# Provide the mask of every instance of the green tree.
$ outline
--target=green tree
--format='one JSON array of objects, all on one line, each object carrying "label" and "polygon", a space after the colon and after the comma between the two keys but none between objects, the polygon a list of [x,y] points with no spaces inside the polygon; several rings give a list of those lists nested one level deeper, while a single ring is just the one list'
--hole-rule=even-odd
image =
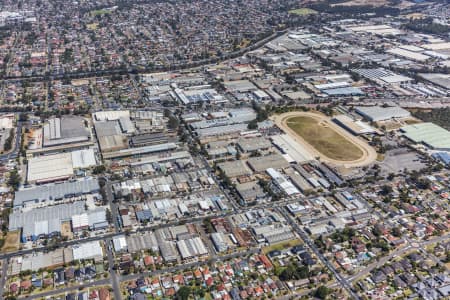
[{"label": "green tree", "polygon": [[331,290],[325,286],[321,286],[315,291],[314,296],[320,299],[327,299],[328,296],[331,292]]},{"label": "green tree", "polygon": [[191,290],[189,286],[182,286],[178,291],[176,295],[176,298],[179,300],[188,300],[189,297],[191,293]]},{"label": "green tree", "polygon": [[105,172],[106,171],[106,167],[103,165],[97,165],[99,166],[95,166],[93,170],[93,174],[101,174]]},{"label": "green tree", "polygon": [[17,169],[14,169],[14,170],[10,172],[9,177],[7,184],[15,190],[17,190],[20,184],[21,180],[21,178],[19,174]]},{"label": "green tree", "polygon": [[249,127],[247,128],[253,130],[258,128],[257,121],[255,118],[254,120],[250,121],[247,127]]}]

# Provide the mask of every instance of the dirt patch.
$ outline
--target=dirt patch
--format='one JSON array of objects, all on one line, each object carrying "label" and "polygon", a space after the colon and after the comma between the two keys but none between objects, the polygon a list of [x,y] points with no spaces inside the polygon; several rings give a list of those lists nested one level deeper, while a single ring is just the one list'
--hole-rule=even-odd
[{"label": "dirt patch", "polygon": [[5,253],[6,252],[11,252],[19,250],[20,242],[20,232],[18,231],[10,231],[12,232],[8,232],[6,236],[4,245],[2,249],[1,248],[1,252]]},{"label": "dirt patch", "polygon": [[63,237],[67,237],[69,240],[72,239],[73,239],[73,234],[71,229],[71,225],[70,222],[63,222],[61,225],[61,234]]}]

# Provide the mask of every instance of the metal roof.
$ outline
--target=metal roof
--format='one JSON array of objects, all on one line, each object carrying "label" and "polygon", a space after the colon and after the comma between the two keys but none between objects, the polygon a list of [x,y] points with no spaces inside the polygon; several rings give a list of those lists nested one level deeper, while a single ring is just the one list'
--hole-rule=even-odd
[{"label": "metal roof", "polygon": [[68,177],[73,175],[72,158],[70,153],[59,153],[56,154],[31,158],[28,162],[28,169],[27,178],[30,182],[44,180],[49,180],[57,178]]},{"label": "metal roof", "polygon": [[437,159],[441,160],[444,164],[449,165],[450,165],[450,153],[446,152],[437,152],[439,153],[434,153],[432,156],[436,159]]},{"label": "metal roof", "polygon": [[22,236],[37,236],[43,234],[45,235],[54,232],[59,232],[62,221],[71,219],[72,215],[76,214],[80,214],[85,211],[85,201],[77,201],[77,202],[52,206],[44,208],[37,208],[30,211],[22,212],[13,212],[9,218],[9,230],[17,230],[22,228]]},{"label": "metal roof", "polygon": [[39,203],[50,200],[57,200],[83,194],[93,193],[98,191],[100,187],[97,180],[98,179],[89,178],[83,180],[43,185],[25,189],[20,190],[15,193],[14,207],[19,207],[26,206],[27,202]]},{"label": "metal roof", "polygon": [[418,124],[415,124],[402,127],[401,129],[406,137],[411,140],[417,143],[423,143],[430,147],[434,149],[443,150],[450,150],[450,132],[447,130],[439,126],[432,123],[422,123]]},{"label": "metal roof", "polygon": [[83,168],[89,168],[89,167],[97,165],[96,159],[95,157],[94,150],[92,149],[82,149],[84,150],[79,150],[71,152],[72,160],[72,165],[74,169]]},{"label": "metal roof", "polygon": [[356,112],[372,121],[379,121],[388,120],[394,118],[404,118],[410,116],[410,112],[402,108],[397,106],[389,107],[373,106],[368,107],[356,107],[355,110]]},{"label": "metal roof", "polygon": [[363,95],[364,93],[363,91],[358,88],[354,87],[344,87],[342,88],[336,88],[323,90],[321,91],[331,96],[346,95]]},{"label": "metal roof", "polygon": [[76,260],[89,259],[99,257],[103,257],[103,251],[99,241],[93,241],[95,242],[91,242],[80,244],[79,244],[72,246],[73,254],[73,259]]}]

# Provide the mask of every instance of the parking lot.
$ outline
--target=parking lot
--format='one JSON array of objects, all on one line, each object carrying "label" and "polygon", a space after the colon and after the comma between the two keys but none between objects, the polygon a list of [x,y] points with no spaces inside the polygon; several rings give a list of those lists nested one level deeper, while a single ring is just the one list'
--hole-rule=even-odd
[{"label": "parking lot", "polygon": [[380,163],[381,171],[381,175],[387,176],[390,173],[397,173],[402,172],[405,168],[409,171],[420,170],[426,166],[419,155],[405,148],[391,150],[386,152],[384,161]]}]

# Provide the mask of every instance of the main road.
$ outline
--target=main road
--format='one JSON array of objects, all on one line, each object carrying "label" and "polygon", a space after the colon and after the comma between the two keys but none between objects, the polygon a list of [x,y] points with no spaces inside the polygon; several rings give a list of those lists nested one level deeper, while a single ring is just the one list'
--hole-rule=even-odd
[{"label": "main road", "polygon": [[105,241],[106,245],[106,249],[109,268],[110,278],[115,300],[122,300],[121,293],[119,279],[116,268],[115,267],[115,263],[113,249],[112,251],[113,244],[111,239],[108,239]]},{"label": "main road", "polygon": [[4,259],[3,261],[2,259],[2,268],[0,276],[0,300],[2,297],[4,292],[4,288],[6,283],[8,267],[8,263],[9,261],[8,259]]},{"label": "main road", "polygon": [[[258,204],[250,207],[243,207],[236,210],[225,212],[218,212],[210,215],[195,217],[190,217],[180,218],[170,222],[157,224],[150,226],[144,227],[128,232],[130,234],[153,231],[159,228],[163,228],[180,225],[180,224],[202,222],[205,218],[214,217],[226,217],[234,214],[247,212],[252,210],[273,208],[280,205],[285,205],[296,202],[299,200],[306,200],[329,195],[329,193],[324,193],[314,196],[309,196],[305,198],[285,200]],[[58,248],[66,247],[88,242],[104,240],[125,234],[122,232],[111,232],[106,234],[74,240],[62,242],[58,243]],[[21,250],[13,252],[0,254],[0,259],[9,258],[39,252],[50,251],[53,247],[43,246],[34,248]]]},{"label": "main road", "polygon": [[29,81],[36,82],[69,79],[76,79],[93,77],[118,75],[133,74],[137,74],[157,72],[173,71],[185,69],[190,69],[216,63],[241,56],[250,51],[256,50],[274,39],[286,33],[289,30],[277,31],[270,35],[245,48],[225,54],[219,58],[212,58],[189,62],[182,62],[166,66],[162,66],[141,68],[108,69],[106,70],[97,70],[59,74],[52,75],[48,73],[44,75],[18,76],[9,76],[1,78],[3,80],[13,82]]},{"label": "main road", "polygon": [[298,225],[286,211],[284,208],[279,208],[278,206],[277,210],[283,215],[286,220],[297,233],[300,236],[310,249],[319,259],[322,263],[325,266],[331,271],[335,278],[340,284],[348,293],[353,299],[359,300],[360,298],[354,290],[346,278],[342,277],[342,276],[334,267],[329,261],[317,248],[314,243],[309,237]]},{"label": "main road", "polygon": [[[84,284],[76,285],[72,286],[32,295],[20,296],[19,299],[39,299],[68,293],[90,287],[95,287],[109,284],[111,280],[114,292],[114,299],[122,299],[120,288],[120,282],[134,280],[146,276],[152,276],[181,271],[197,267],[219,261],[225,261],[229,259],[255,254],[260,252],[260,248],[253,248],[246,251],[238,252],[233,253],[218,257],[213,257],[209,259],[174,266],[157,270],[144,272],[136,274],[131,274],[122,276],[118,276],[115,270],[112,270],[111,266],[113,259],[112,255],[108,254],[108,259],[110,266],[111,279],[106,279],[97,280]],[[107,247],[109,247],[109,242]]]},{"label": "main road", "polygon": [[18,156],[18,154],[21,142],[22,136],[22,127],[23,125],[21,121],[18,121],[17,124],[16,132],[15,133],[14,144],[11,150],[7,153],[0,155],[0,162],[6,162],[11,159],[16,159]]}]

